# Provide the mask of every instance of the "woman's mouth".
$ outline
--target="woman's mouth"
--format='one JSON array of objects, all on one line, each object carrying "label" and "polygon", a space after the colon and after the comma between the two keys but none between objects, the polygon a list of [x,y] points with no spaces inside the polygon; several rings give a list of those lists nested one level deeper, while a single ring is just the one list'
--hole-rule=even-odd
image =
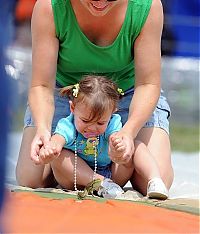
[{"label": "woman's mouth", "polygon": [[108,5],[108,3],[107,2],[95,1],[91,3],[94,9],[95,7],[95,10],[100,11],[102,11],[106,9]]}]

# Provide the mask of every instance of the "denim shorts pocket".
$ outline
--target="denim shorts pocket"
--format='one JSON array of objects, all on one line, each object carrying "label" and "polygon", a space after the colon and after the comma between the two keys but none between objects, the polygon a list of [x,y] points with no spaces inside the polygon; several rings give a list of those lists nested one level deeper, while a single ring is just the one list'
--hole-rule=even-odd
[{"label": "denim shorts pocket", "polygon": [[155,127],[160,128],[164,130],[169,134],[169,123],[168,118],[170,117],[171,113],[170,108],[165,97],[161,95],[158,101],[157,105],[154,111],[149,119],[144,126],[145,127]]},{"label": "denim shorts pocket", "polygon": [[168,120],[171,115],[171,111],[168,103],[165,97],[164,96],[160,96],[159,100],[157,104],[156,108],[163,111],[167,113],[167,118]]}]

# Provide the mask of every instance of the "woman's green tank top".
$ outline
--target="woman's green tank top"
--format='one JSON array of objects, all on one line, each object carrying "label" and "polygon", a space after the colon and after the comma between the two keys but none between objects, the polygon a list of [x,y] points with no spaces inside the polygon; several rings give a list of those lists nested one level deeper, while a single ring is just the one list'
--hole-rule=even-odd
[{"label": "woman's green tank top", "polygon": [[54,17],[56,31],[56,35],[59,40],[59,50],[58,55],[56,79],[58,83],[64,86],[71,85],[77,83],[84,75],[93,74],[106,76],[116,82],[118,86],[124,90],[124,91],[134,86],[134,65],[133,50],[134,42],[141,30],[149,13],[152,2],[152,0],[129,0],[127,9],[125,19],[120,31],[115,40],[111,45],[105,47],[101,47],[94,44],[83,34],[77,22],[70,0],[52,0],[52,6]]}]

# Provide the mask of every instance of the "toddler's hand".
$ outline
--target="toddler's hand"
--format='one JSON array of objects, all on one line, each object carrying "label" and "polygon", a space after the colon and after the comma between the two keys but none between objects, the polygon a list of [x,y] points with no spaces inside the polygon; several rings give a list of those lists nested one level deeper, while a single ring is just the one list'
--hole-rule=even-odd
[{"label": "toddler's hand", "polygon": [[58,144],[57,145],[55,141],[50,141],[50,142],[41,148],[39,152],[39,158],[40,164],[46,164],[50,162],[59,156],[61,152],[62,148],[62,146],[61,148]]},{"label": "toddler's hand", "polygon": [[109,151],[108,153],[112,161],[118,164],[119,164],[128,165],[126,166],[132,165],[132,162],[134,150],[134,143],[132,137],[125,133],[122,130],[118,132],[111,135],[109,139]]},{"label": "toddler's hand", "polygon": [[109,138],[109,155],[112,161],[118,163],[121,161],[125,152],[126,147],[123,140],[115,134],[112,134]]},{"label": "toddler's hand", "polygon": [[112,149],[112,150],[116,152],[116,154],[121,154],[123,151],[124,153],[125,147],[123,140],[115,135],[111,135],[113,136],[110,136],[110,145]]}]

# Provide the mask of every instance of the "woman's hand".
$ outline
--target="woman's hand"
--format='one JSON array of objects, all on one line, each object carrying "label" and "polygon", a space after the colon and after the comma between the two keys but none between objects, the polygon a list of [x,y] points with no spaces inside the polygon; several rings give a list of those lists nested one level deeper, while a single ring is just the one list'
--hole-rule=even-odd
[{"label": "woman's hand", "polygon": [[65,138],[60,135],[56,134],[51,137],[50,133],[47,131],[38,131],[33,141],[31,151],[31,158],[34,162],[37,165],[46,164],[50,162],[59,156],[65,143]]},{"label": "woman's hand", "polygon": [[63,148],[65,144],[65,139],[62,135],[56,134],[54,134],[51,138],[49,142],[48,142],[40,149],[39,154],[39,160],[40,164],[46,164],[52,161],[60,155]]},{"label": "woman's hand", "polygon": [[50,132],[46,129],[37,129],[36,133],[31,145],[31,158],[36,165],[37,165],[41,164],[39,158],[39,154],[41,147],[42,147],[47,144],[48,144],[49,140],[50,140],[51,136]]},{"label": "woman's hand", "polygon": [[47,164],[49,163],[59,156],[62,150],[62,146],[56,142],[52,140],[51,141],[41,148],[39,154],[39,158],[40,164]]}]

